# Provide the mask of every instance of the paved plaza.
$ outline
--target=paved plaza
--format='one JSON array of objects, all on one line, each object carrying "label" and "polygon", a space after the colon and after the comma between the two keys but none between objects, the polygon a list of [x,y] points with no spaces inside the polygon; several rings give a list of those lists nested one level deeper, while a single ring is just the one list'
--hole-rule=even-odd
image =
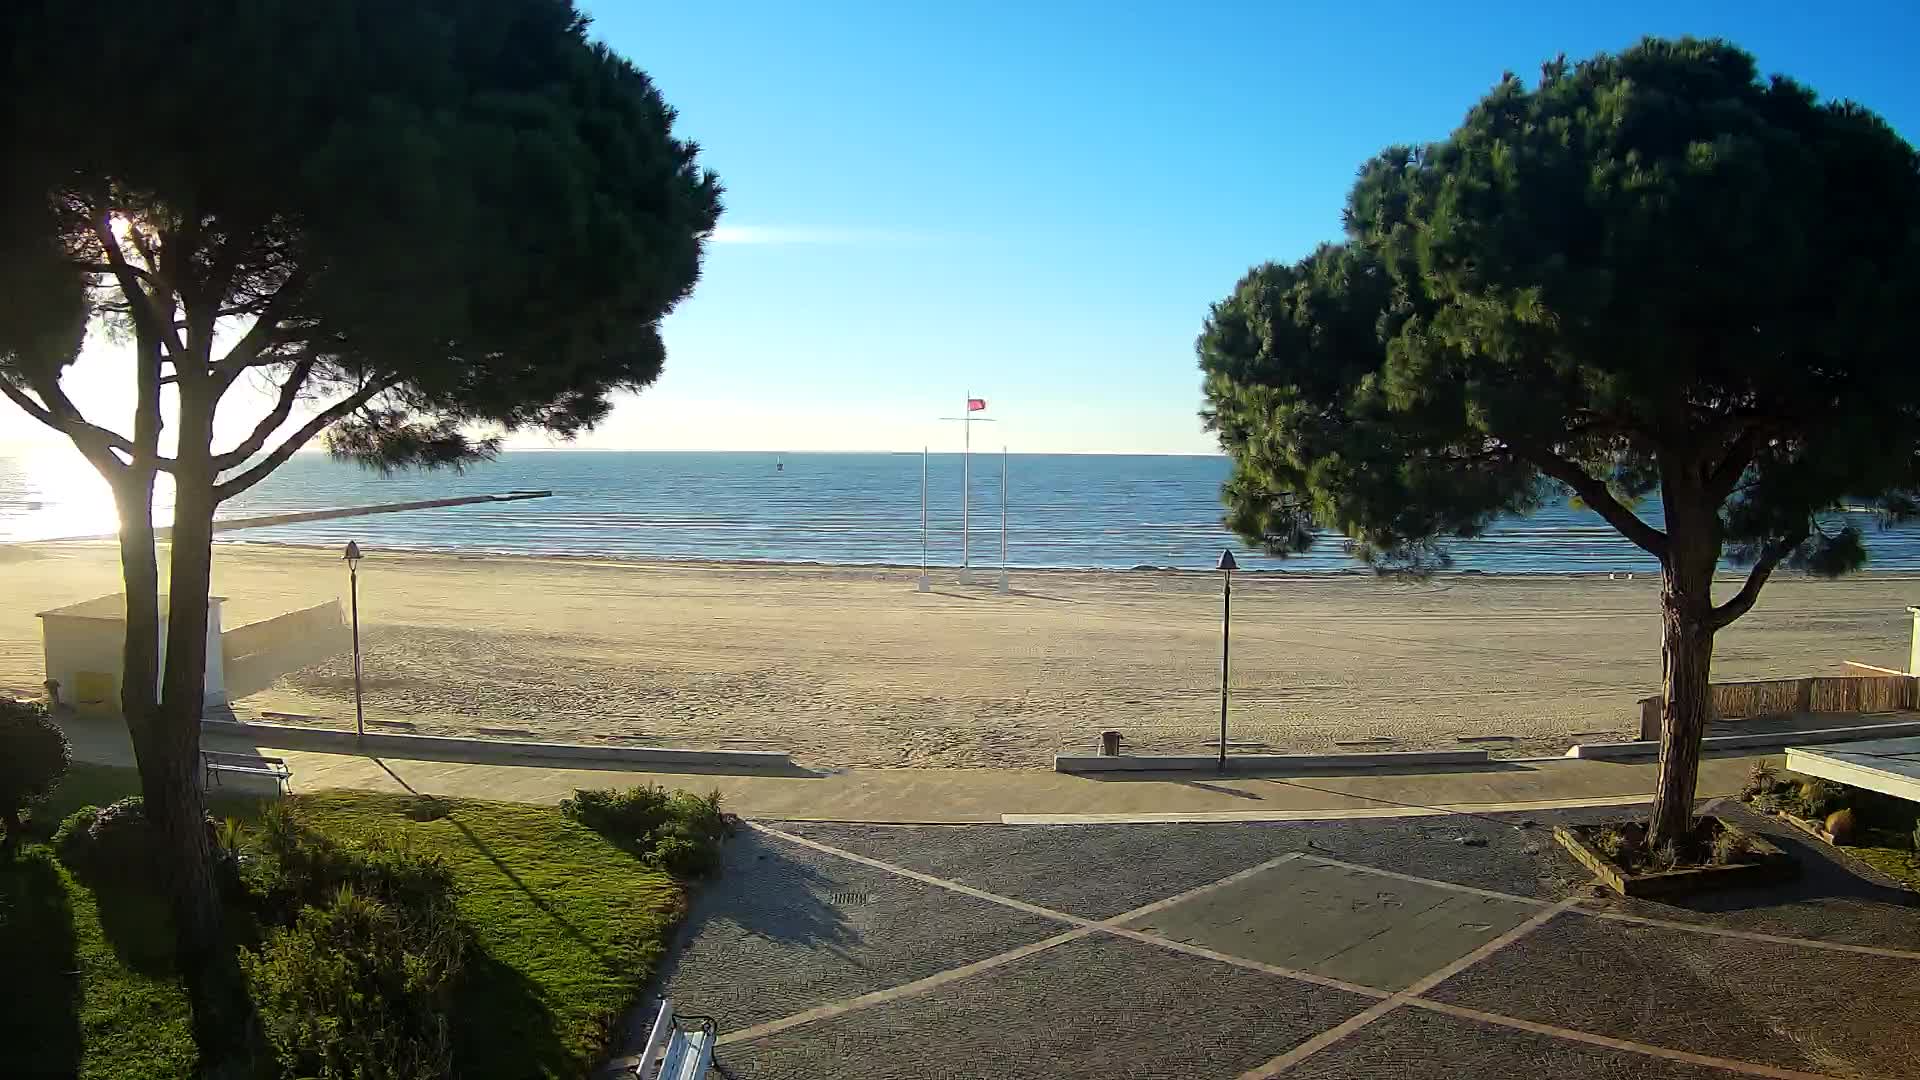
[{"label": "paved plaza", "polygon": [[1717,809],[1790,850],[1804,866],[1800,880],[1774,891],[1710,893],[1678,904],[1626,901],[1601,892],[1551,838],[1552,824],[1619,817],[1620,809],[1286,823],[902,826],[758,822],[730,842],[722,875],[702,887],[659,986],[684,1012],[714,1015],[722,1031],[714,1075],[727,1078],[1181,1078],[1563,1078],[1920,1077],[1920,906],[1866,869],[1733,806]]}]

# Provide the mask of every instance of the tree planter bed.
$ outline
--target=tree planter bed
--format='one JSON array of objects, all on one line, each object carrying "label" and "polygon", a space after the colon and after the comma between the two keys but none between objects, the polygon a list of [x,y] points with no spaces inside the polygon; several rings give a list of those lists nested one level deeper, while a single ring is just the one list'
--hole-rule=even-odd
[{"label": "tree planter bed", "polygon": [[[1745,861],[1722,865],[1688,865],[1669,870],[1628,870],[1593,845],[1592,838],[1603,826],[1555,826],[1554,836],[1577,859],[1592,870],[1604,885],[1623,896],[1639,898],[1665,896],[1708,890],[1770,884],[1796,876],[1799,868],[1787,853],[1760,836],[1748,834],[1750,849]],[[1695,828],[1707,830],[1727,826],[1717,818],[1702,816]]]}]

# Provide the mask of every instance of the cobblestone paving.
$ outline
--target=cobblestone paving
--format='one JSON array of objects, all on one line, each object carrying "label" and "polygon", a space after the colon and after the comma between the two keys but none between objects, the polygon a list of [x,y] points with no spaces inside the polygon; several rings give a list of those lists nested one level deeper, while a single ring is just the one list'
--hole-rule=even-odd
[{"label": "cobblestone paving", "polygon": [[683,1011],[714,1016],[732,1030],[920,978],[1052,936],[1065,928],[1058,922],[950,892],[745,830],[729,842],[722,874],[697,894],[677,950],[665,973],[666,991]]},{"label": "cobblestone paving", "polygon": [[1308,1059],[1285,1074],[1300,1080],[1402,1080],[1406,1078],[1522,1078],[1526,1080],[1738,1080],[1742,1074],[1708,1066],[1668,1061],[1633,1052],[1593,1046],[1404,1007]]},{"label": "cobblestone paving", "polygon": [[[765,823],[731,842],[722,876],[702,889],[660,986],[682,1009],[719,1018],[718,1077],[846,1077],[850,1079],[1147,1077],[1468,1078],[1640,1077],[1685,1080],[1749,1076],[1920,1077],[1920,910],[1914,898],[1815,844],[1794,845],[1804,876],[1784,889],[1708,895],[1678,905],[1605,899],[1551,838],[1551,823],[1617,818],[1627,811],[1603,810],[1302,823],[912,827]],[[1594,917],[1609,912],[1682,924],[1679,928]]]},{"label": "cobblestone paving", "polygon": [[1610,922],[1563,914],[1522,941],[1449,980],[1427,995],[1438,1001],[1654,1045],[1837,1076],[1920,1076],[1920,1029],[1912,1019],[1920,1005],[1920,961],[1828,952],[1772,942],[1736,941],[1676,930]]},{"label": "cobblestone paving", "polygon": [[722,1046],[719,1058],[734,1078],[897,1080],[938,1076],[1050,1080],[1063,1077],[1179,1076],[1232,1078],[1372,1005],[1372,1000],[1121,939],[1102,937],[1077,940],[928,995],[911,997],[739,1045]]}]

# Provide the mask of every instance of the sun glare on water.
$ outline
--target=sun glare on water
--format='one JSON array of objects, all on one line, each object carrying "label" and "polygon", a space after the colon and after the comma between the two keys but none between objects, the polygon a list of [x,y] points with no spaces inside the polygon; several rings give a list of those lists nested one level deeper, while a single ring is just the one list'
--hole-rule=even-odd
[{"label": "sun glare on water", "polygon": [[[111,491],[105,480],[76,452],[59,448],[35,448],[16,453],[0,451],[0,541],[26,541],[114,535],[120,526]],[[170,520],[172,500],[171,479],[163,474],[157,480],[155,498],[155,523],[162,526]]]}]

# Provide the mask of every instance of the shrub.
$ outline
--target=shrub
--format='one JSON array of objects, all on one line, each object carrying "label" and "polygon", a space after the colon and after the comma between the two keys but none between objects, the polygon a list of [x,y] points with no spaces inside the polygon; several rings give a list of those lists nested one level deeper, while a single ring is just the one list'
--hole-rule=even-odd
[{"label": "shrub", "polygon": [[452,804],[446,799],[428,795],[419,797],[410,804],[405,813],[410,820],[423,822],[443,819],[451,814]]},{"label": "shrub", "polygon": [[100,811],[100,807],[88,804],[77,808],[64,818],[52,835],[50,841],[59,859],[71,869],[84,856],[79,849],[89,840],[88,833],[95,817]]},{"label": "shrub", "polygon": [[265,1036],[287,1076],[339,1080],[434,1080],[451,1074],[451,1049],[447,1021],[451,985],[460,971],[465,942],[449,911],[436,911],[423,917],[342,885],[324,907],[305,907],[291,926],[272,929],[258,953],[242,952],[242,965],[250,982]]},{"label": "shrub", "polygon": [[677,836],[667,835],[658,839],[647,861],[671,874],[681,877],[696,877],[708,875],[717,867],[718,859],[717,845],[700,843]]},{"label": "shrub", "polygon": [[[104,808],[84,806],[69,814],[55,831],[52,841],[59,858],[77,878],[96,886],[104,884],[119,885],[149,884],[157,879],[160,866],[158,840],[139,796],[128,796]],[[222,846],[220,826],[209,815],[204,821],[216,875],[230,879],[234,860]]]},{"label": "shrub", "polygon": [[670,794],[665,788],[648,785],[621,791],[609,789],[581,789],[559,805],[564,816],[610,838],[646,838],[668,819]]},{"label": "shrub", "polygon": [[1778,781],[1777,776],[1770,763],[1765,758],[1753,763],[1748,778],[1740,793],[1741,799],[1751,802],[1757,797],[1773,793]]},{"label": "shrub", "polygon": [[95,885],[105,883],[129,885],[153,880],[157,867],[154,831],[146,816],[141,796],[130,796],[103,808],[86,807],[71,814],[56,832],[54,842],[60,859],[76,877]]},{"label": "shrub", "polygon": [[1798,789],[1798,797],[1803,816],[1811,820],[1820,820],[1841,807],[1844,796],[1840,786],[1824,780],[1811,779],[1800,782]]},{"label": "shrub", "polygon": [[1729,826],[1723,826],[1714,838],[1711,851],[1711,862],[1716,865],[1726,865],[1744,862],[1753,849],[1752,838],[1742,830]]},{"label": "shrub", "polygon": [[1856,816],[1853,810],[1844,808],[1833,812],[1825,818],[1824,826],[1835,844],[1848,845],[1853,843],[1859,830]]},{"label": "shrub", "polygon": [[717,790],[705,796],[647,785],[627,790],[578,790],[560,805],[563,815],[595,831],[653,865],[683,878],[711,873],[719,864],[719,845],[730,829]]},{"label": "shrub", "polygon": [[1657,872],[1671,871],[1683,862],[1680,853],[1675,844],[1669,843],[1657,847],[1647,856],[1646,869]]},{"label": "shrub", "polygon": [[18,840],[21,828],[21,814],[46,799],[66,773],[70,760],[70,748],[66,737],[41,705],[0,696],[0,826],[4,826],[4,838],[0,838],[0,853],[11,853]]},{"label": "shrub", "polygon": [[291,923],[305,906],[324,906],[344,886],[356,894],[397,907],[416,917],[438,917],[451,908],[454,875],[441,857],[416,852],[405,842],[380,833],[355,843],[343,843],[302,826],[283,805],[271,805],[263,812],[243,875],[249,892],[253,894],[271,922]]}]

